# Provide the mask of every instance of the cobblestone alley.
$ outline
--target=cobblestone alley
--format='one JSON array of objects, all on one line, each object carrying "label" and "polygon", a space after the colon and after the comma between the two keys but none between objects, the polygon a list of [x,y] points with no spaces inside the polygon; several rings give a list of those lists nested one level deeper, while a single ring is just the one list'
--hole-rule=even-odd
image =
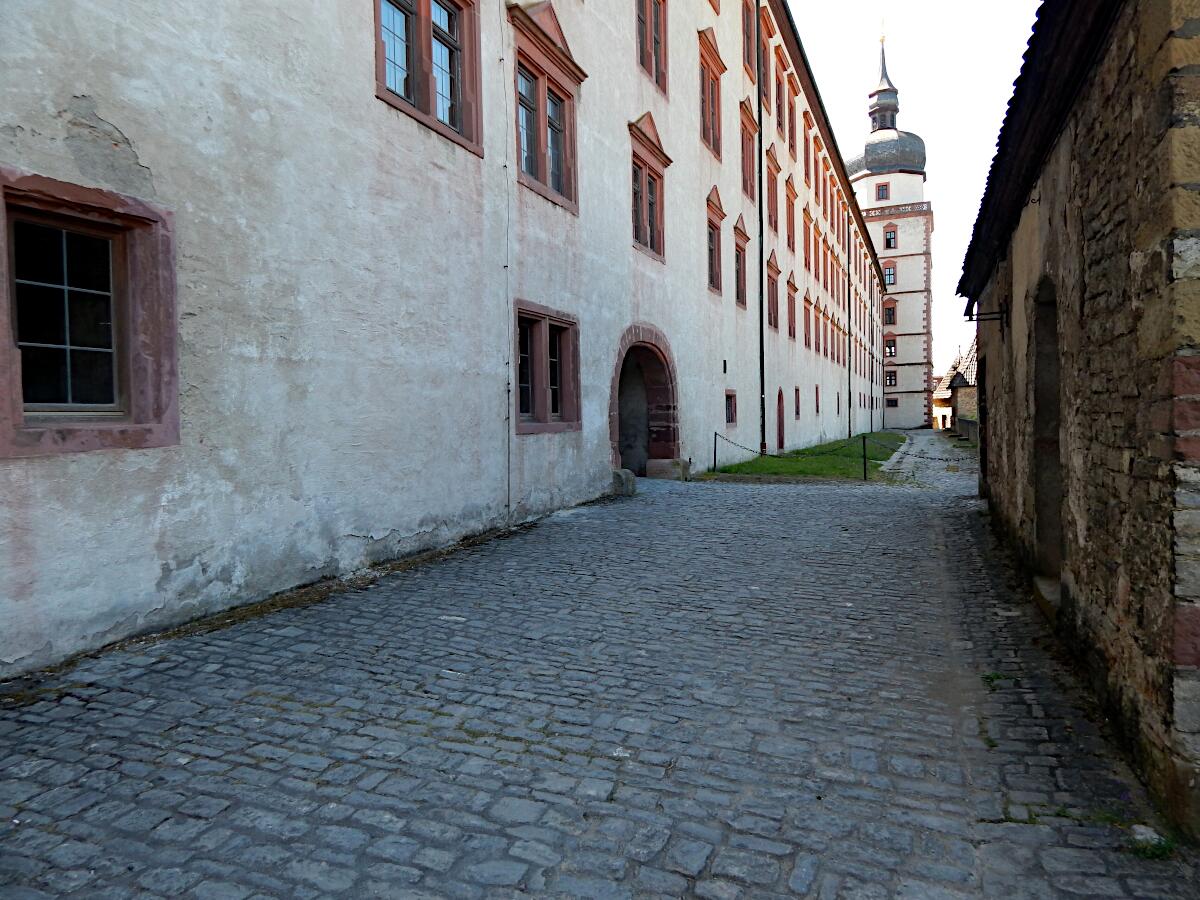
[{"label": "cobblestone alley", "polygon": [[1085,711],[1086,700],[1051,654],[1046,630],[1025,598],[1009,590],[974,492],[973,457],[928,432],[916,434],[897,464],[901,485],[641,483],[638,497],[582,507],[318,604],[100,654],[27,685],[0,708],[0,897],[509,897],[907,897],[1200,897],[1193,856],[1148,861],[1128,851],[1127,823],[1152,820],[1140,789]]}]

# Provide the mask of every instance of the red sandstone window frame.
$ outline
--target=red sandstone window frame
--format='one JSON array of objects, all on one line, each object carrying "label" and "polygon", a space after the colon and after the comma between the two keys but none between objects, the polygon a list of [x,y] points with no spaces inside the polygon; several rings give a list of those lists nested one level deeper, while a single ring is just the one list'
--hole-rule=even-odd
[{"label": "red sandstone window frame", "polygon": [[[635,0],[635,40],[639,66],[665,95],[668,91],[668,38],[669,34],[667,0]],[[656,10],[661,12],[658,20],[659,34],[654,34],[654,14]],[[658,41],[657,47],[655,43],[656,37]]]},{"label": "red sandstone window frame", "polygon": [[893,286],[896,282],[896,266],[894,263],[890,263],[883,266],[884,278],[884,282],[885,286]]},{"label": "red sandstone window frame", "polygon": [[888,300],[883,303],[883,324],[888,325],[892,325],[896,324],[897,310],[897,303],[893,300]]},{"label": "red sandstone window frame", "polygon": [[[579,365],[579,324],[576,316],[519,298],[514,301],[513,366],[516,388],[513,392],[515,432],[519,435],[557,433],[582,430]],[[533,327],[531,360],[532,376],[531,386],[532,408],[528,414],[521,412],[521,399],[519,361],[521,353],[520,328],[523,319]],[[554,416],[551,405],[550,356],[550,328],[561,329],[562,342],[560,346],[560,413]]]},{"label": "red sandstone window frame", "polygon": [[747,291],[748,270],[747,247],[749,240],[749,233],[744,229],[744,219],[740,215],[734,227],[735,253],[735,302],[738,307],[747,308]]},{"label": "red sandstone window frame", "polygon": [[[160,448],[180,444],[178,384],[175,257],[172,214],[161,207],[122,194],[68,183],[0,165],[0,458],[37,457],[92,450]],[[20,351],[16,343],[12,220],[25,217],[54,221],[56,227],[88,233],[104,232],[114,239],[113,274],[117,367],[120,408],[98,415],[74,409],[56,413],[27,410],[23,398]]]},{"label": "red sandstone window frame", "polygon": [[767,195],[767,219],[769,228],[773,233],[778,233],[778,187],[777,170],[769,166],[765,188]]},{"label": "red sandstone window frame", "polygon": [[804,299],[804,319],[803,323],[804,329],[804,347],[811,349],[812,345],[812,327],[811,325],[813,312],[811,299],[807,293]]},{"label": "red sandstone window frame", "polygon": [[727,215],[723,209],[717,188],[715,184],[710,191],[706,203],[707,218],[706,231],[706,251],[708,282],[709,290],[718,295],[722,295],[722,224]]},{"label": "red sandstone window frame", "polygon": [[743,0],[742,15],[742,21],[743,65],[746,73],[752,82],[756,81],[756,74],[754,52],[754,4],[749,0]]},{"label": "red sandstone window frame", "polygon": [[775,101],[776,123],[778,136],[782,139],[786,139],[786,107],[787,99],[784,90],[785,79],[777,64],[775,86],[776,97]]},{"label": "red sandstone window frame", "polygon": [[797,340],[797,296],[798,286],[794,279],[794,274],[789,274],[789,278],[787,284],[787,291],[788,295],[787,304],[787,330],[789,339],[793,341]]},{"label": "red sandstone window frame", "polygon": [[804,178],[806,185],[811,185],[811,174],[813,145],[809,137],[809,133],[812,127],[812,120],[808,111],[803,112],[804,124]]},{"label": "red sandstone window frame", "polygon": [[886,200],[890,200],[890,182],[882,182],[877,184],[876,185],[875,198],[876,202]]},{"label": "red sandstone window frame", "polygon": [[794,253],[796,248],[795,203],[798,196],[793,177],[790,173],[785,183],[785,211],[787,248]]},{"label": "red sandstone window frame", "polygon": [[893,387],[897,386],[897,370],[893,368],[885,368],[884,375],[884,385],[887,387]]},{"label": "red sandstone window frame", "polygon": [[[666,170],[673,160],[664,152],[652,115],[648,112],[629,125],[632,149],[631,203],[634,247],[660,262],[665,262],[665,244]],[[652,210],[650,203],[650,186],[653,180],[657,182],[657,202]],[[640,176],[641,204],[637,202]]]},{"label": "red sandstone window frame", "polygon": [[743,193],[752,203],[756,202],[755,189],[756,158],[757,154],[755,138],[757,127],[749,98],[745,98],[739,105],[741,122],[741,177]]},{"label": "red sandstone window frame", "polygon": [[439,120],[433,111],[435,86],[432,76],[432,22],[430,0],[408,0],[415,23],[416,41],[411,41],[411,60],[416,86],[412,100],[391,90],[386,84],[386,52],[383,38],[382,4],[390,0],[372,0],[374,7],[376,57],[376,97],[393,108],[409,116],[428,128],[482,158],[484,154],[482,136],[480,38],[478,6],[476,0],[443,0],[447,5],[455,7],[460,15],[459,49],[461,62],[458,80],[461,125],[457,130]]},{"label": "red sandstone window frame", "polygon": [[884,249],[893,250],[898,248],[898,227],[893,223],[887,223],[883,229],[883,233]]},{"label": "red sandstone window frame", "polygon": [[721,157],[721,79],[727,68],[719,54],[714,31],[711,27],[699,32],[701,132],[702,141],[719,161]]},{"label": "red sandstone window frame", "polygon": [[813,227],[811,215],[806,205],[803,211],[803,231],[802,235],[803,249],[803,258],[805,270],[810,272],[812,271],[811,260],[811,240]]},{"label": "red sandstone window frame", "polygon": [[[517,64],[514,68],[514,135],[519,183],[548,200],[578,215],[578,196],[576,104],[586,73],[575,61],[565,44],[561,45],[523,7],[509,6],[509,19],[514,31]],[[537,175],[526,172],[523,163],[520,130],[520,98],[518,80],[521,67],[534,79],[536,90],[535,157]],[[563,103],[563,191],[558,191],[550,184],[548,140],[548,93],[552,90]]]},{"label": "red sandstone window frame", "polygon": [[767,322],[769,328],[779,330],[779,301],[778,278],[781,271],[773,250],[771,255],[767,262]]}]

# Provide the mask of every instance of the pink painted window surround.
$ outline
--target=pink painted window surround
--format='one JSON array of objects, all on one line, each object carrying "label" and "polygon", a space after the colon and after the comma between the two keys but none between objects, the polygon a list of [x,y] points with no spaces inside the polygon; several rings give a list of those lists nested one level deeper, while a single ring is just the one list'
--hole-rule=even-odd
[{"label": "pink painted window surround", "polygon": [[516,384],[514,392],[517,434],[532,434],[581,430],[578,323],[574,316],[519,298],[516,302],[515,352],[516,356]]},{"label": "pink painted window surround", "polygon": [[[135,198],[47,178],[0,165],[0,458],[36,457],[91,450],[156,448],[179,444],[178,371],[176,352],[176,287],[172,217],[168,211]],[[61,234],[64,250],[60,277],[30,274],[46,261],[28,258],[29,247],[14,234],[30,234],[32,228]],[[89,243],[100,254],[105,284],[78,282],[69,270],[71,242]],[[55,398],[36,396],[51,387]],[[94,373],[87,382],[79,378],[82,371]],[[71,360],[83,367],[72,376]],[[63,316],[48,315],[62,308]]]}]

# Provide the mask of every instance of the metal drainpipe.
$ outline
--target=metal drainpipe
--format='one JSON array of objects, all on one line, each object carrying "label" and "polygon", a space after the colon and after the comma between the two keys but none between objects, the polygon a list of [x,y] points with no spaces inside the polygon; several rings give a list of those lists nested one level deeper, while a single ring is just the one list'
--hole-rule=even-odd
[{"label": "metal drainpipe", "polygon": [[758,113],[756,138],[757,156],[756,168],[757,172],[758,223],[759,243],[759,284],[758,289],[759,325],[760,431],[760,455],[767,455],[765,364],[765,260],[765,224],[763,158],[763,56],[761,48],[762,7],[755,3],[755,44],[757,109]]}]

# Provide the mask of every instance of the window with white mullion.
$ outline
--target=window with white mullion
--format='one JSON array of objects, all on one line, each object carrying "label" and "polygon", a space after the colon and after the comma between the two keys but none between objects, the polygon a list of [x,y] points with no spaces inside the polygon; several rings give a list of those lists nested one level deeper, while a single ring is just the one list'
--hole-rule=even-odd
[{"label": "window with white mullion", "polygon": [[535,179],[540,177],[538,159],[537,137],[538,133],[538,102],[537,79],[523,67],[519,67],[517,76],[518,98],[518,121],[521,156],[521,170]]},{"label": "window with white mullion", "polygon": [[431,0],[431,24],[432,70],[434,86],[435,113],[437,120],[450,127],[460,131],[461,119],[459,98],[460,84],[461,46],[459,40],[459,14],[457,8],[440,0]]},{"label": "window with white mullion", "polygon": [[550,188],[563,195],[568,194],[566,182],[565,136],[566,130],[566,102],[551,89],[547,89],[546,95],[547,174]]},{"label": "window with white mullion", "polygon": [[410,0],[381,0],[381,28],[385,59],[385,82],[389,90],[412,103],[416,99],[413,88],[412,41],[415,10]]},{"label": "window with white mullion", "polygon": [[533,345],[533,333],[535,329],[535,323],[528,319],[518,318],[518,403],[519,415],[523,418],[532,419],[535,411],[534,406]]},{"label": "window with white mullion", "polygon": [[564,345],[563,336],[565,329],[556,325],[550,325],[548,339],[548,372],[549,410],[551,419],[561,419],[563,414],[562,401],[562,372]]},{"label": "window with white mullion", "polygon": [[28,410],[42,412],[116,409],[117,391],[111,239],[36,222],[17,220],[12,222],[16,344],[21,356],[23,401]]}]

